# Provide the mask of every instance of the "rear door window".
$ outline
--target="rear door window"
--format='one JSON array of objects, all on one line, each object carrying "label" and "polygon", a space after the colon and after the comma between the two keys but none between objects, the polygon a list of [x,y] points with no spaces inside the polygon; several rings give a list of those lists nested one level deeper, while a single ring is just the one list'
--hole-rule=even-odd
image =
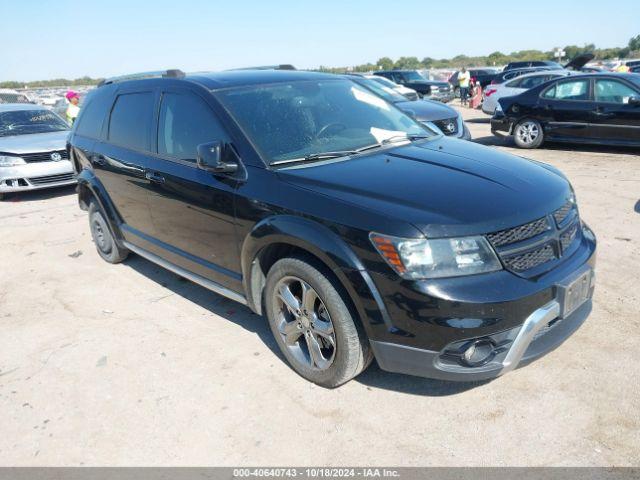
[{"label": "rear door window", "polygon": [[555,83],[555,85],[547,89],[541,96],[546,99],[567,101],[568,100],[578,101],[589,100],[589,80],[584,79],[582,80],[575,80]]},{"label": "rear door window", "polygon": [[122,146],[135,150],[150,150],[151,125],[153,118],[154,96],[153,92],[138,92],[122,94],[118,96],[112,110],[109,125],[109,141]]}]

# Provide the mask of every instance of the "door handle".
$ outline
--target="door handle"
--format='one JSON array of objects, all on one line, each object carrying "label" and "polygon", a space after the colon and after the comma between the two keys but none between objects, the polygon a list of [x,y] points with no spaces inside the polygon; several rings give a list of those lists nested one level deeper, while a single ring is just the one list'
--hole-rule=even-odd
[{"label": "door handle", "polygon": [[165,180],[164,176],[161,175],[153,172],[146,172],[145,174],[145,178],[150,181],[154,183],[164,184]]},{"label": "door handle", "polygon": [[601,108],[597,108],[591,112],[598,117],[604,117],[604,118],[613,116],[614,114],[610,112],[606,112]]}]

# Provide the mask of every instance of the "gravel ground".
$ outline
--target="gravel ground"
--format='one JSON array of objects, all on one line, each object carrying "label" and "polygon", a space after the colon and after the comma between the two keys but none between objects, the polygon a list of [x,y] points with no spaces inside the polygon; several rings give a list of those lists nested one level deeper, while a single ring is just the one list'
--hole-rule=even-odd
[{"label": "gravel ground", "polygon": [[550,147],[534,151],[519,151],[491,136],[486,115],[464,109],[473,136],[479,142],[553,164],[563,170],[574,183],[582,215],[599,237],[598,277],[593,314],[582,328],[561,347],[532,365],[483,385],[447,383],[381,372],[375,364],[359,378],[336,390],[326,390],[305,382],[286,366],[278,352],[265,321],[245,308],[183,280],[136,256],[117,266],[107,265],[92,247],[85,213],[78,209],[73,189],[17,195],[0,204],[0,445],[0,465],[482,465],[565,465],[626,466],[640,464],[640,363],[635,359],[640,349],[640,157],[634,151],[586,147]]}]

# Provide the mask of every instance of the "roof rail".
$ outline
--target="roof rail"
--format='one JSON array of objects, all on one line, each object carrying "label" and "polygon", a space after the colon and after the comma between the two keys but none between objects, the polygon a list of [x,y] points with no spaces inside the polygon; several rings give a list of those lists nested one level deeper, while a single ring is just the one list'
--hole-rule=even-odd
[{"label": "roof rail", "polygon": [[250,67],[246,67],[231,69],[229,71],[252,70],[297,70],[293,65],[289,64],[282,64],[278,65],[258,66]]},{"label": "roof rail", "polygon": [[151,78],[184,78],[185,74],[181,69],[169,69],[168,70],[144,72],[112,77],[102,80],[98,85],[98,87],[109,84],[117,83],[130,80],[146,79]]}]

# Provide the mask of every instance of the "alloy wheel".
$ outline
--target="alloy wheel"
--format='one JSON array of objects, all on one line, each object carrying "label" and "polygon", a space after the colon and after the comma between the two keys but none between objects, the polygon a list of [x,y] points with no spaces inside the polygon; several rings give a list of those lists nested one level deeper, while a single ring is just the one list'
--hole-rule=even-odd
[{"label": "alloy wheel", "polygon": [[529,121],[525,121],[517,126],[516,130],[516,134],[522,143],[528,145],[532,144],[539,137],[540,133],[539,126],[535,122]]},{"label": "alloy wheel", "polygon": [[306,281],[294,276],[288,276],[281,279],[276,285],[275,292],[277,307],[276,319],[278,330],[286,347],[296,360],[307,367],[316,370],[326,370],[331,366],[334,360],[336,351],[336,339],[333,324],[326,306],[315,290]]}]

